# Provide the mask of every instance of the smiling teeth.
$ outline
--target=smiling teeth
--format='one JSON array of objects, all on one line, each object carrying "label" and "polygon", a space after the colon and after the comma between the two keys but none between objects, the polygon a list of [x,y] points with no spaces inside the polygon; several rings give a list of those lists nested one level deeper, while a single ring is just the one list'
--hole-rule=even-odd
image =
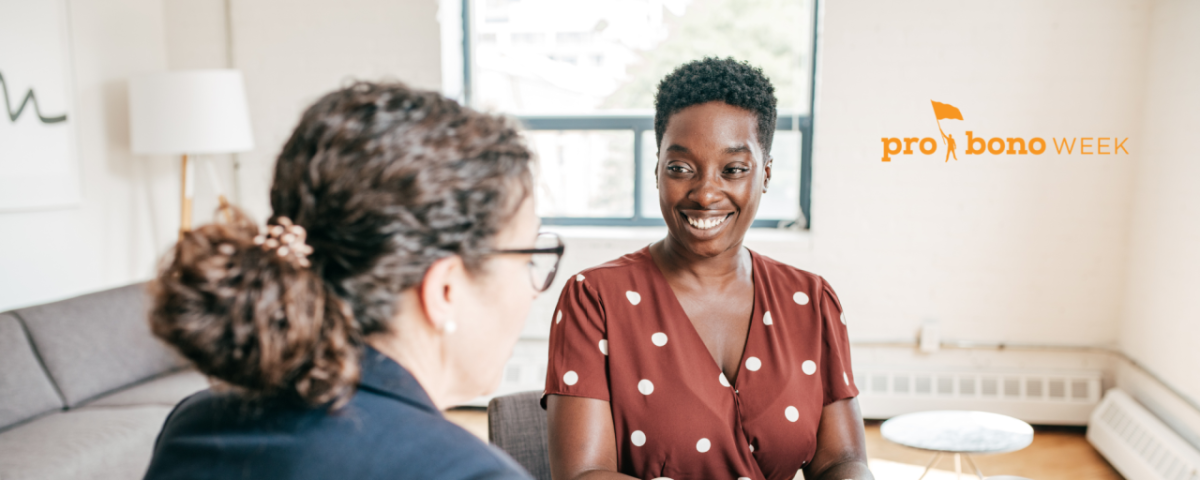
[{"label": "smiling teeth", "polygon": [[697,220],[686,216],[689,224],[701,230],[705,230],[713,228],[723,223],[728,217],[724,216],[722,217],[716,217],[707,219]]}]

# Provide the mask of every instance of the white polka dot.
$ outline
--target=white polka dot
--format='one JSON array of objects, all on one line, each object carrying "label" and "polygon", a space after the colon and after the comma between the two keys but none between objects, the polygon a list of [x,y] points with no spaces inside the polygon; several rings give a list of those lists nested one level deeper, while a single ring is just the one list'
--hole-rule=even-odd
[{"label": "white polka dot", "polygon": [[564,382],[568,385],[573,385],[577,383],[578,379],[578,374],[574,371],[568,371],[563,378]]},{"label": "white polka dot", "polygon": [[563,315],[561,310],[560,309],[557,313],[556,318],[556,324],[561,322],[562,318]]},{"label": "white polka dot", "polygon": [[772,316],[771,318],[771,314],[769,311],[764,314],[763,319],[763,323],[766,325],[772,325],[773,323]]},{"label": "white polka dot", "polygon": [[642,379],[638,384],[638,390],[644,395],[648,395],[652,394],[654,390],[654,386],[652,382],[646,379]]},{"label": "white polka dot", "polygon": [[754,453],[755,452],[755,448],[753,444],[749,445],[749,447],[750,453]]},{"label": "white polka dot", "polygon": [[803,292],[796,292],[793,296],[793,300],[800,305],[807,305],[809,302],[809,298],[807,294]]},{"label": "white polka dot", "polygon": [[844,312],[842,312],[840,318],[841,324],[842,322],[845,326],[847,323],[846,316]]},{"label": "white polka dot", "polygon": [[711,442],[706,438],[701,438],[696,445],[697,450],[702,453],[709,451],[711,447]]},{"label": "white polka dot", "polygon": [[747,359],[745,363],[746,367],[751,371],[757,371],[761,368],[762,364],[761,360],[756,357],[751,356]]},{"label": "white polka dot", "polygon": [[652,343],[657,346],[662,347],[667,343],[668,339],[666,334],[661,332],[657,332],[659,333],[654,333],[651,337]]},{"label": "white polka dot", "polygon": [[580,282],[584,281],[585,277],[581,274],[577,274],[576,278],[577,282]]},{"label": "white polka dot", "polygon": [[638,305],[640,303],[641,299],[640,295],[636,292],[631,291],[627,291],[626,296],[630,303],[634,305]]},{"label": "white polka dot", "polygon": [[806,360],[802,365],[802,371],[807,375],[813,375],[816,370],[816,364],[811,360]]},{"label": "white polka dot", "polygon": [[752,480],[748,477],[738,477],[738,479],[736,480]]},{"label": "white polka dot", "polygon": [[641,430],[637,430],[631,433],[631,440],[634,445],[639,447],[644,445],[646,442],[646,435]]},{"label": "white polka dot", "polygon": [[848,376],[846,372],[843,372],[843,376],[845,384],[846,384],[848,387],[850,383],[848,377]]},{"label": "white polka dot", "polygon": [[719,381],[722,386],[726,387],[730,387],[731,385],[727,378],[722,371],[719,375]]},{"label": "white polka dot", "polygon": [[785,410],[785,416],[789,422],[796,422],[799,418],[799,414],[798,410],[793,406],[788,406]]},{"label": "white polka dot", "polygon": [[599,342],[599,348],[601,352],[605,355],[608,355],[608,341],[602,338]]}]

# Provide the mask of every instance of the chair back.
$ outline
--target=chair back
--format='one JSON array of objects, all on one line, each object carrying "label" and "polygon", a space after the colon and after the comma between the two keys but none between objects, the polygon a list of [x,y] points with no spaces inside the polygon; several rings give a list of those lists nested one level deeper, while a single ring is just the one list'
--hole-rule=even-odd
[{"label": "chair back", "polygon": [[489,402],[488,411],[489,441],[503,450],[529,472],[536,480],[550,480],[547,415],[540,405],[541,391],[529,391],[495,397]]}]

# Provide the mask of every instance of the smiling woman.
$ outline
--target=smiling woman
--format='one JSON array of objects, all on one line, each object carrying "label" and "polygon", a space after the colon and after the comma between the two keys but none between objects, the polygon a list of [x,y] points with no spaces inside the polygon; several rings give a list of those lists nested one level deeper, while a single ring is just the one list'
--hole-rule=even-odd
[{"label": "smiling woman", "polygon": [[756,114],[720,101],[714,101],[687,107],[674,114],[660,144],[667,147],[661,151],[656,177],[661,211],[678,245],[703,255],[699,250],[713,254],[728,250],[741,240],[752,222],[762,194],[766,191],[771,171],[770,160],[756,138]]},{"label": "smiling woman", "polygon": [[770,149],[776,112],[775,90],[760,70],[743,63],[712,58],[686,64],[662,80],[657,93],[655,126],[659,149],[656,176],[661,211],[668,228],[668,237],[641,250],[583,272],[565,285],[551,330],[545,404],[550,424],[551,466],[555,478],[677,478],[792,479],[801,468],[808,479],[868,479],[862,422],[852,378],[846,318],[837,295],[823,278],[756,254],[741,245],[771,179]]}]

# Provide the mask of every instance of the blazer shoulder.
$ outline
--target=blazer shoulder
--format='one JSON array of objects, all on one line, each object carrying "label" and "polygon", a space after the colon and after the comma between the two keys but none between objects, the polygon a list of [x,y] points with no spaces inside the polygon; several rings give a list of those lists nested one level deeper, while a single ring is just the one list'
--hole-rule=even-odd
[{"label": "blazer shoulder", "polygon": [[384,436],[391,437],[382,442],[390,452],[383,456],[394,468],[388,475],[393,475],[398,471],[404,471],[406,478],[473,479],[529,479],[528,474],[502,451],[485,443],[473,434],[448,420],[440,413],[402,407],[393,411],[396,415],[395,422],[381,422],[377,428],[385,429]]}]

